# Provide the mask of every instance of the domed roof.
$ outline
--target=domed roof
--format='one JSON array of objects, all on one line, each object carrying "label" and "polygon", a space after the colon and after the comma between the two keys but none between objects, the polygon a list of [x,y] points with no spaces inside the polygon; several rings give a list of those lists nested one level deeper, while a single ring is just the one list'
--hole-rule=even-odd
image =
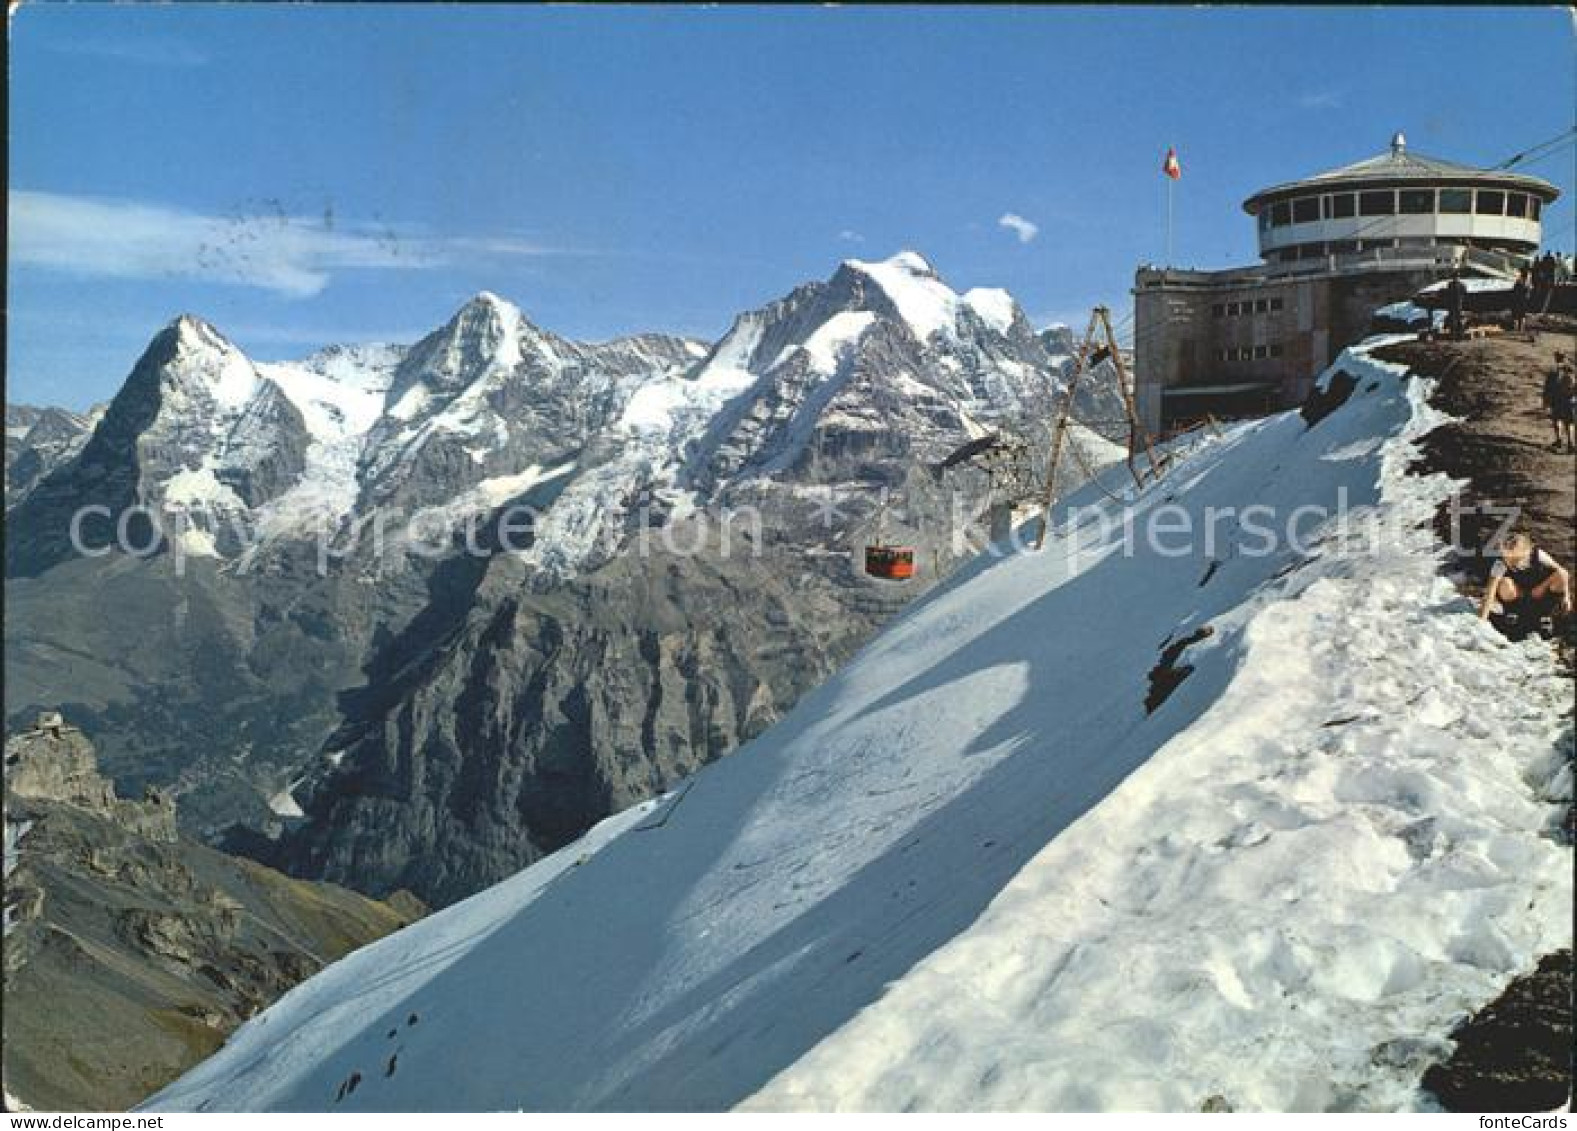
[{"label": "domed roof", "polygon": [[1260,190],[1242,203],[1245,211],[1256,215],[1260,205],[1271,199],[1311,191],[1328,190],[1337,186],[1359,188],[1424,182],[1433,183],[1502,185],[1535,194],[1547,203],[1559,197],[1559,188],[1541,178],[1499,170],[1486,170],[1409,151],[1403,134],[1397,132],[1387,152],[1305,178]]}]

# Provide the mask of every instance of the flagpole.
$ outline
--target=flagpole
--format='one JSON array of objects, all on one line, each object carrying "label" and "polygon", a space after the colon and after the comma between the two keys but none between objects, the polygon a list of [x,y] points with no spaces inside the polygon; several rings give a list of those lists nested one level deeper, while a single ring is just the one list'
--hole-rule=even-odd
[{"label": "flagpole", "polygon": [[1166,228],[1166,267],[1171,268],[1174,252],[1173,241],[1174,230],[1173,223],[1173,184],[1180,176],[1180,168],[1176,156],[1175,147],[1169,147],[1162,168],[1163,174],[1167,181],[1166,207],[1167,211]]},{"label": "flagpole", "polygon": [[1174,178],[1166,176],[1167,188],[1167,232],[1166,265],[1169,269],[1173,264],[1173,194]]}]

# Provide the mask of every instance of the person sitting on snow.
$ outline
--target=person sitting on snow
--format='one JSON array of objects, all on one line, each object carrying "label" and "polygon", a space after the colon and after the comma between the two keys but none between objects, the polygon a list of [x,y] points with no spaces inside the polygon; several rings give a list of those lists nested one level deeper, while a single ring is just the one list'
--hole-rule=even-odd
[{"label": "person sitting on snow", "polygon": [[1572,613],[1572,595],[1568,571],[1536,545],[1528,535],[1519,532],[1508,535],[1499,545],[1499,558],[1492,567],[1480,610],[1480,619],[1489,621],[1510,639],[1519,640],[1543,630],[1545,620],[1553,620],[1557,610],[1566,616]]}]

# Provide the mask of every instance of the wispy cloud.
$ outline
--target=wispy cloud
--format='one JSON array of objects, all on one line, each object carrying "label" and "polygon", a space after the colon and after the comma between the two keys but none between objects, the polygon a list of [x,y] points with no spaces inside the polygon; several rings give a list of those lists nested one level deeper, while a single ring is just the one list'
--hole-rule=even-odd
[{"label": "wispy cloud", "polygon": [[149,66],[176,68],[196,68],[208,65],[211,57],[198,47],[180,39],[140,37],[119,39],[81,38],[51,42],[45,49],[55,53],[93,59]]},{"label": "wispy cloud", "polygon": [[841,241],[855,243],[865,243],[865,237],[860,233],[851,229],[845,229],[840,232],[838,237]]},{"label": "wispy cloud", "polygon": [[1039,225],[1019,215],[1009,212],[1001,216],[997,222],[999,226],[1014,233],[1020,243],[1028,243],[1035,239],[1039,232]]},{"label": "wispy cloud", "polygon": [[545,247],[508,234],[493,236],[438,236],[390,225],[336,225],[330,218],[293,215],[277,204],[224,217],[149,203],[14,190],[10,192],[10,255],[13,262],[85,277],[132,279],[189,279],[257,287],[297,298],[319,294],[336,272],[347,270],[403,270],[428,269],[476,259],[566,254],[567,249]]},{"label": "wispy cloud", "polygon": [[1345,104],[1345,97],[1342,91],[1333,89],[1306,92],[1298,97],[1298,105],[1304,110],[1322,110],[1339,109]]}]

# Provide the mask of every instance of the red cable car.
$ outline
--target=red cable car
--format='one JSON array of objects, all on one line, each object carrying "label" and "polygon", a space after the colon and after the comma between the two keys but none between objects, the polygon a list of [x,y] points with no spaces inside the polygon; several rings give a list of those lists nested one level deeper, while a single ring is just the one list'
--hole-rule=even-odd
[{"label": "red cable car", "polygon": [[914,576],[914,551],[913,547],[890,546],[878,543],[867,546],[865,553],[865,572],[873,577],[889,580],[907,580]]}]

